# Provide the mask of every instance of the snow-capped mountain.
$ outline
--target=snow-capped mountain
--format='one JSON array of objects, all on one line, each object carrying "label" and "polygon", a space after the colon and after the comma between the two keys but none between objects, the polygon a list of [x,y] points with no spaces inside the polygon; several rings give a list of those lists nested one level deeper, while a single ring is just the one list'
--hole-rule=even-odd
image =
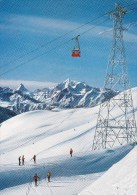
[{"label": "snow-capped mountain", "polygon": [[111,98],[113,96],[117,94],[113,91],[110,92],[109,90],[103,91],[101,89],[92,87],[82,82],[70,81],[72,80],[68,79],[67,80],[59,84],[52,90],[50,98],[46,100],[46,102],[52,105],[68,108],[81,107],[92,107],[101,103],[106,100]]},{"label": "snow-capped mountain", "polygon": [[34,96],[35,99],[41,102],[45,102],[45,99],[49,98],[51,95],[51,91],[53,91],[49,88],[45,88],[43,89],[37,89],[33,92]]},{"label": "snow-capped mountain", "polygon": [[22,84],[15,90],[13,90],[9,88],[0,88],[0,106],[5,107],[16,112],[16,113],[20,113],[32,110],[38,110],[51,109],[56,107],[65,108],[89,107],[92,107],[101,103],[109,99],[117,94],[117,92],[111,91],[106,89],[106,91],[103,91],[99,88],[92,87],[88,85],[83,82],[78,82],[67,79],[67,80],[59,84],[55,87],[53,89],[47,88],[41,89],[43,90],[38,89],[33,92],[31,92]]},{"label": "snow-capped mountain", "polygon": [[33,93],[26,89],[23,85],[24,84],[20,84],[20,86],[15,90],[8,88],[0,88],[0,106],[7,108],[11,110],[12,110],[18,114],[26,111],[33,110],[30,108],[34,106],[32,105],[36,105],[40,103],[39,101],[32,97],[34,96]]}]

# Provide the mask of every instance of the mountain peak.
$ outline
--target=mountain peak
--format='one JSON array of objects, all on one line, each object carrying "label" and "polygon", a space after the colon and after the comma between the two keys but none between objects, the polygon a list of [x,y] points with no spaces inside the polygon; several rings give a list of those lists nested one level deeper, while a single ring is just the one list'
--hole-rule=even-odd
[{"label": "mountain peak", "polygon": [[68,78],[63,82],[66,83],[70,83],[71,82],[70,78]]},{"label": "mountain peak", "polygon": [[28,91],[22,83],[21,83],[17,89],[15,90],[17,91],[24,92],[28,92]]},{"label": "mountain peak", "polygon": [[70,79],[69,77],[68,79],[66,79],[63,83],[67,89],[68,86],[72,86],[71,87],[76,85],[78,82],[75,81]]}]

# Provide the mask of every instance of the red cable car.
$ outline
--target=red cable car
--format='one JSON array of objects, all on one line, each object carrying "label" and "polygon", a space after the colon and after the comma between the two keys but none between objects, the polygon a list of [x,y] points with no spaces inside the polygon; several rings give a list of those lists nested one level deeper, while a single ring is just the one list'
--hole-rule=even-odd
[{"label": "red cable car", "polygon": [[72,39],[75,40],[75,44],[73,49],[72,52],[72,57],[80,57],[80,47],[78,37],[81,35],[78,35]]}]

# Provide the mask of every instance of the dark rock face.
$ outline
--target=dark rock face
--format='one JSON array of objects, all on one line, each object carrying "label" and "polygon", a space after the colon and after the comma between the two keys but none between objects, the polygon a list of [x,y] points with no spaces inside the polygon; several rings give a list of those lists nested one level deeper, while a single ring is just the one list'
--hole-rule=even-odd
[{"label": "dark rock face", "polygon": [[6,120],[11,118],[12,117],[16,116],[16,113],[12,111],[2,107],[0,107],[0,123],[1,123]]}]

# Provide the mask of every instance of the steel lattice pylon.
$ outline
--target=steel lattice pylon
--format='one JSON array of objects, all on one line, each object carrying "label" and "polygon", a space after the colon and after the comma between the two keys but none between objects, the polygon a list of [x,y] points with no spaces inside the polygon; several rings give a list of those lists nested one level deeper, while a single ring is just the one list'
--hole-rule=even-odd
[{"label": "steel lattice pylon", "polygon": [[123,24],[123,20],[124,16],[127,12],[125,8],[121,4],[117,4],[113,12],[110,13],[113,18],[113,45],[108,65],[106,77],[105,81],[104,90],[106,89],[113,90],[118,91],[122,91],[118,95],[100,105],[97,122],[95,134],[93,142],[93,150],[100,149],[111,148],[115,146],[122,145],[129,143],[137,142],[137,131],[132,96],[131,90],[129,86],[128,74],[127,73],[127,65],[125,55],[124,43],[123,38],[123,30],[124,32]]}]

